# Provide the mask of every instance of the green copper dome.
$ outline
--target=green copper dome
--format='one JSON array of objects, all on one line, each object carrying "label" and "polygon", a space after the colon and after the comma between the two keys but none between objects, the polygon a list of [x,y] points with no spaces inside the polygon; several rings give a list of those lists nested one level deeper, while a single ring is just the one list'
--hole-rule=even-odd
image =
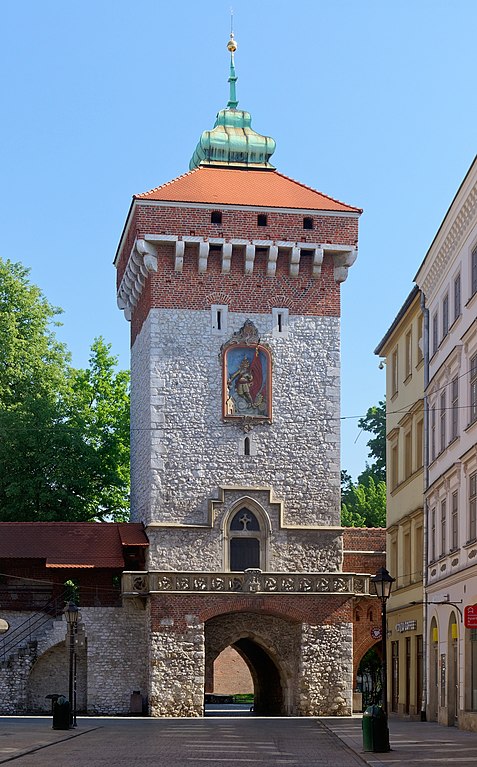
[{"label": "green copper dome", "polygon": [[189,164],[190,171],[200,165],[233,167],[274,168],[269,161],[275,149],[276,144],[273,138],[261,135],[251,128],[251,113],[236,109],[237,103],[235,85],[237,78],[235,74],[234,55],[237,46],[232,33],[227,47],[231,54],[231,60],[229,81],[230,87],[230,97],[226,108],[218,112],[214,128],[203,132]]}]

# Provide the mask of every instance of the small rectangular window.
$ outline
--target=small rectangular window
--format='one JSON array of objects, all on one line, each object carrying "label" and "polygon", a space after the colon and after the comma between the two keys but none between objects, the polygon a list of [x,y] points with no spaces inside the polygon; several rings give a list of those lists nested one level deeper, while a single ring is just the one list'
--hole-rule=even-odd
[{"label": "small rectangular window", "polygon": [[440,452],[444,451],[447,445],[446,428],[446,394],[445,390],[441,393],[440,400]]},{"label": "small rectangular window", "polygon": [[417,334],[418,338],[417,349],[417,363],[419,364],[423,359],[424,338],[423,337],[423,317],[421,313],[418,318]]},{"label": "small rectangular window", "polygon": [[213,334],[223,334],[227,329],[228,309],[228,305],[211,305],[211,326]]},{"label": "small rectangular window", "polygon": [[442,309],[442,335],[443,339],[448,333],[449,327],[449,297],[447,293],[443,298]]},{"label": "small rectangular window", "polygon": [[454,491],[452,494],[452,550],[456,550],[458,547],[458,491]]},{"label": "small rectangular window", "polygon": [[432,353],[435,354],[438,348],[438,315],[436,311],[432,318]]},{"label": "small rectangular window", "polygon": [[261,227],[266,227],[267,225],[267,215],[265,214],[258,214],[257,219],[257,225]]},{"label": "small rectangular window", "polygon": [[451,438],[452,440],[456,439],[458,435],[459,421],[459,410],[458,381],[457,375],[452,381],[451,386],[451,399],[452,397],[451,414],[452,421],[451,428]]},{"label": "small rectangular window", "polygon": [[392,354],[392,368],[391,389],[391,393],[393,397],[398,391],[398,349],[396,348]]},{"label": "small rectangular window", "polygon": [[404,446],[405,452],[404,460],[405,472],[405,477],[406,479],[410,477],[412,473],[412,433],[410,429],[405,435],[405,442]]},{"label": "small rectangular window", "polygon": [[419,470],[423,465],[423,444],[424,424],[422,419],[417,422],[416,427],[416,465]]},{"label": "small rectangular window", "polygon": [[441,557],[446,553],[447,535],[447,514],[446,499],[441,500]]},{"label": "small rectangular window", "polygon": [[454,278],[454,322],[461,314],[461,278],[460,273]]},{"label": "small rectangular window", "polygon": [[436,442],[435,438],[436,428],[436,409],[434,405],[431,409],[431,425],[430,429],[431,433],[430,446],[430,456],[432,462],[435,459],[436,455]]},{"label": "small rectangular window", "polygon": [[434,507],[431,511],[431,526],[430,545],[430,549],[431,561],[434,561],[436,558],[436,511]]},{"label": "small rectangular window", "polygon": [[273,337],[287,337],[288,333],[288,324],[289,314],[287,308],[272,308],[272,333]]},{"label": "small rectangular window", "polygon": [[314,225],[313,222],[313,218],[309,217],[304,217],[303,222],[303,229],[310,230],[312,230]]},{"label": "small rectangular window", "polygon": [[471,358],[470,363],[470,423],[474,423],[477,419],[477,354]]},{"label": "small rectangular window", "polygon": [[392,445],[391,456],[391,486],[393,490],[397,487],[399,479],[398,444]]},{"label": "small rectangular window", "polygon": [[412,331],[410,330],[406,333],[405,342],[405,375],[406,379],[410,377],[412,373]]},{"label": "small rectangular window", "polygon": [[211,214],[211,223],[216,224],[221,224],[222,222],[222,213],[219,211],[213,211]]},{"label": "small rectangular window", "polygon": [[476,538],[477,530],[476,521],[477,523],[477,473],[473,473],[469,478],[469,540],[473,540]]},{"label": "small rectangular window", "polygon": [[476,246],[472,252],[471,259],[471,295],[473,296],[477,291],[477,248]]}]

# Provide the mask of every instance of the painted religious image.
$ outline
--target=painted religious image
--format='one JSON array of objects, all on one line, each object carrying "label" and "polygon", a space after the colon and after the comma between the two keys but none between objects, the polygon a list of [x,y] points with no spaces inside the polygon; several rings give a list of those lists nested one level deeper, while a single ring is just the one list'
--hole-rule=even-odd
[{"label": "painted religious image", "polygon": [[244,344],[239,344],[228,347],[224,353],[224,418],[231,418],[243,417],[252,418],[258,418],[262,420],[271,418],[271,361],[269,351],[259,344],[248,345]]}]

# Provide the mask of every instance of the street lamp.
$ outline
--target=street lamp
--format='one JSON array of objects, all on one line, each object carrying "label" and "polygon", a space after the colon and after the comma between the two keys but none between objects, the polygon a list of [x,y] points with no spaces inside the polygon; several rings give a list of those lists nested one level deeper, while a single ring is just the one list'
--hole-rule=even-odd
[{"label": "street lamp", "polygon": [[390,575],[386,568],[381,567],[371,579],[375,592],[381,603],[382,630],[382,704],[384,712],[387,714],[387,632],[386,609],[386,604],[391,592],[392,584],[396,581]]},{"label": "street lamp", "polygon": [[76,727],[76,664],[75,641],[75,637],[79,613],[79,609],[71,600],[65,607],[63,612],[67,623],[68,629],[67,635],[69,639],[69,691],[70,713],[70,726]]}]

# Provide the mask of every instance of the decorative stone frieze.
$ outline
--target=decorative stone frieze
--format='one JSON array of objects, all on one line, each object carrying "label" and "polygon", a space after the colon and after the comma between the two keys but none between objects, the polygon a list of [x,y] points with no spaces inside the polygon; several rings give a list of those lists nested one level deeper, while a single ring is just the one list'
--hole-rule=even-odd
[{"label": "decorative stone frieze", "polygon": [[149,593],[172,592],[211,592],[290,594],[296,594],[355,595],[369,595],[369,575],[338,573],[265,573],[258,569],[252,569],[241,573],[219,572],[150,572],[124,572],[122,579],[122,592],[124,597],[142,596]]}]

